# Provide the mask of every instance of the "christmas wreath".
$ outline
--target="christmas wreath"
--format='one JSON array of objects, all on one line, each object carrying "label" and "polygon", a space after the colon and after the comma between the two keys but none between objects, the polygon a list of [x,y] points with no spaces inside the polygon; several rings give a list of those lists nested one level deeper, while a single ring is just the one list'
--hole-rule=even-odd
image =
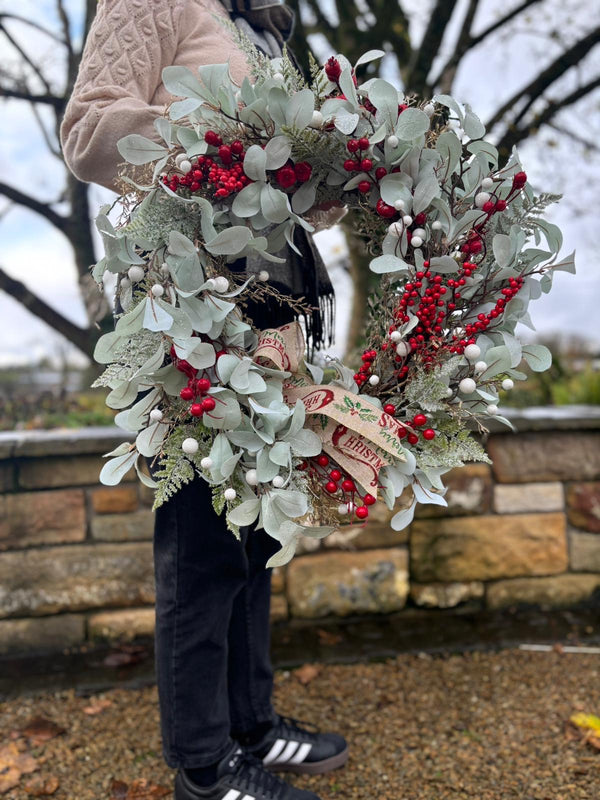
[{"label": "christmas wreath", "polygon": [[[299,536],[323,537],[344,522],[368,519],[370,506],[383,500],[391,510],[403,494],[403,504],[391,521],[398,530],[410,523],[417,502],[445,505],[442,474],[468,460],[488,460],[478,438],[490,416],[510,423],[498,414],[499,393],[526,377],[518,368],[523,358],[537,372],[550,367],[550,353],[541,345],[522,346],[514,332],[518,321],[530,326],[528,303],[551,289],[554,270],[574,271],[573,256],[557,261],[562,233],[541,216],[555,195],[534,195],[515,151],[504,166],[472,109],[443,94],[425,102],[405,97],[385,79],[357,80],[359,67],[384,55],[372,50],[352,65],[341,54],[313,67],[309,86],[286,56],[271,61],[235,31],[250,63],[252,77],[236,87],[225,64],[200,67],[197,73],[176,65],[163,70],[164,85],[177,99],[155,124],[163,145],[134,133],[119,141],[119,150],[126,162],[120,220],[113,224],[106,206],[96,220],[106,251],[93,273],[100,284],[106,271],[118,274],[119,313],[115,330],[100,338],[94,356],[107,367],[97,383],[110,389],[106,403],[118,411],[116,423],[137,436],[111,452],[100,476],[105,484],[115,484],[135,465],[141,480],[154,488],[157,507],[198,474],[212,485],[216,512],[225,510],[230,529],[257,523],[283,545],[272,565],[291,559]],[[316,215],[327,203],[357,209],[358,229],[372,257],[369,268],[381,278],[369,301],[370,316],[361,366],[355,370],[334,359],[320,366],[307,361],[301,325],[294,323],[272,330],[255,330],[244,312],[247,301],[267,298],[301,307],[302,303],[277,294],[266,271],[242,277],[227,268],[236,260],[257,252],[277,270],[278,252],[287,244],[292,248],[295,225],[312,231]],[[148,460],[152,478],[142,467]]]}]

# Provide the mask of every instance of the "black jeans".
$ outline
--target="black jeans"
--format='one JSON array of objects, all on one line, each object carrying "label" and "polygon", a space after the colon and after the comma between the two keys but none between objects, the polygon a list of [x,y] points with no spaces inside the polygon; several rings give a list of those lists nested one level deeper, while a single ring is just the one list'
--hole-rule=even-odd
[{"label": "black jeans", "polygon": [[230,730],[246,731],[273,718],[271,699],[273,677],[269,654],[270,644],[269,618],[271,570],[265,570],[266,561],[280,546],[263,531],[243,530],[241,543],[226,528],[223,517],[218,517],[212,508],[210,487],[201,478],[196,478],[156,511],[154,543],[156,586],[156,662],[164,758],[169,766],[193,769],[217,762],[225,753],[230,743]]}]

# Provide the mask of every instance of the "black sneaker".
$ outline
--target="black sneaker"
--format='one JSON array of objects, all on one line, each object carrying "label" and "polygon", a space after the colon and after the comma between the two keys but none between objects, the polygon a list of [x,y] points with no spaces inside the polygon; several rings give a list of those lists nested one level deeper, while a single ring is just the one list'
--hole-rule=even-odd
[{"label": "black sneaker", "polygon": [[243,751],[237,744],[233,743],[231,749],[217,765],[217,782],[209,787],[198,786],[189,779],[182,769],[177,773],[175,784],[175,800],[320,800],[316,794],[295,788],[265,770],[259,760]]},{"label": "black sneaker", "polygon": [[[299,722],[291,718],[278,716],[273,727],[260,742],[248,749],[251,754],[261,759],[264,766],[270,770],[292,772],[298,774],[320,774],[342,767],[348,759],[349,752],[347,743],[342,736],[332,733],[320,733],[316,730],[310,731],[300,726]],[[304,725],[311,723],[300,723]]]}]

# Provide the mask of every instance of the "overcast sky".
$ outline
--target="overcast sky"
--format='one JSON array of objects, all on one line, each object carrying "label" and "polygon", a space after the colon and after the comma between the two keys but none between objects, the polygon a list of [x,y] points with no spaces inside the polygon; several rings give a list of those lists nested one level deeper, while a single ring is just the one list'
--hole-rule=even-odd
[{"label": "overcast sky", "polygon": [[[600,156],[589,159],[582,148],[549,130],[539,140],[521,147],[521,156],[535,189],[564,192],[566,198],[550,218],[561,226],[565,234],[564,255],[577,247],[577,277],[558,273],[553,292],[531,305],[531,315],[540,333],[578,334],[600,343],[600,326],[596,309],[600,294],[600,272],[595,238],[598,230],[596,189],[600,175]],[[561,42],[547,38],[545,31],[556,28],[567,42],[600,19],[599,0],[545,0],[541,7],[544,13],[516,25],[508,36],[498,37],[473,51],[462,63],[454,93],[460,100],[470,102],[483,120],[559,50]],[[0,218],[1,264],[4,269],[30,286],[33,290],[75,322],[84,323],[85,315],[77,290],[75,270],[69,244],[53,227],[33,213],[14,206]],[[4,103],[0,138],[0,180],[15,184],[44,200],[57,197],[62,185],[62,165],[48,153],[27,105],[11,100]],[[55,355],[67,349],[64,341],[10,298],[0,292],[0,316],[3,332],[0,341],[0,365],[32,360],[46,354]],[[577,131],[584,138],[598,141],[600,114],[600,92],[596,91],[559,122]],[[60,75],[62,54],[52,43],[29,30],[24,40],[30,50],[54,75]],[[34,12],[40,22],[56,25],[54,0],[20,0],[18,11],[24,16]],[[337,269],[339,352],[343,347],[343,332],[347,319],[351,286]],[[328,261],[339,260],[344,248],[343,238],[336,231],[320,234],[318,240]],[[411,36],[418,42],[428,5],[420,0],[408,0],[403,7],[417,9],[412,18]],[[499,4],[494,0],[482,0],[482,10],[476,22],[480,26],[516,3],[512,0]],[[600,73],[600,46],[581,67],[580,76]],[[92,208],[96,208],[110,194],[95,187],[92,194]],[[66,0],[75,21],[81,12],[83,0]],[[3,43],[0,47],[2,63],[15,57]],[[12,1],[0,0],[0,10],[15,10]],[[448,33],[445,49],[452,48],[452,30]],[[388,63],[387,72],[393,75],[393,63]],[[323,42],[315,41],[318,50]],[[0,210],[5,205],[0,197]]]}]

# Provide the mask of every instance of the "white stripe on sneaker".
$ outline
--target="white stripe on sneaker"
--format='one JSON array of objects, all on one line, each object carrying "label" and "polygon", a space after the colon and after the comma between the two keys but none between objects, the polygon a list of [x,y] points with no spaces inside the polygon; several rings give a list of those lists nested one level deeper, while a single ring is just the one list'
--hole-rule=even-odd
[{"label": "white stripe on sneaker", "polygon": [[284,748],[286,743],[285,739],[277,739],[268,753],[263,760],[263,764],[267,765],[273,762],[279,755]]},{"label": "white stripe on sneaker", "polygon": [[287,763],[292,757],[298,748],[300,743],[293,741],[289,741],[281,755],[276,759],[276,763]]},{"label": "white stripe on sneaker", "polygon": [[227,793],[222,799],[223,800],[236,800],[240,797],[241,793],[240,791],[234,789],[230,789]]},{"label": "white stripe on sneaker", "polygon": [[308,743],[302,743],[298,750],[291,759],[289,763],[295,764],[299,764],[303,762],[306,758],[310,752],[312,748],[312,744]]},{"label": "white stripe on sneaker", "polygon": [[247,794],[240,800],[255,800],[255,797]]}]

